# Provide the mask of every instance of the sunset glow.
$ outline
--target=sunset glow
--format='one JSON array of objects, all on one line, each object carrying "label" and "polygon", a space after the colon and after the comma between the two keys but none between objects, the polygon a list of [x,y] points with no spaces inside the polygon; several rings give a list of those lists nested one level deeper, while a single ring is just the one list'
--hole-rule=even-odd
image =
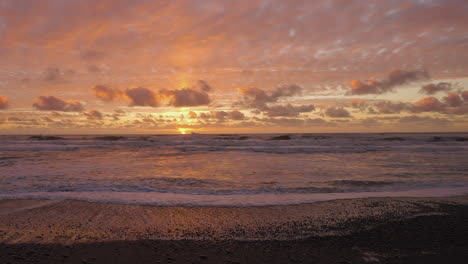
[{"label": "sunset glow", "polygon": [[205,133],[335,132],[464,131],[468,130],[468,48],[466,44],[467,4],[464,0],[436,1],[351,1],[327,0],[311,1],[299,0],[290,5],[285,1],[129,1],[77,1],[43,0],[24,5],[17,1],[3,1],[0,8],[0,129],[2,134],[55,133],[76,134],[87,133],[175,133],[179,125]]},{"label": "sunset glow", "polygon": [[183,135],[187,134],[193,130],[189,128],[178,128],[178,132],[179,130],[180,134],[185,134]]}]

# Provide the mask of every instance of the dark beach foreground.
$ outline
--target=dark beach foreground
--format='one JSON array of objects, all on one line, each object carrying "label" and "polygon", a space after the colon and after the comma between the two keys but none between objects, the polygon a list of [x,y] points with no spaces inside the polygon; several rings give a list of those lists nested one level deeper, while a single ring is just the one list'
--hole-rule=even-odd
[{"label": "dark beach foreground", "polygon": [[162,207],[48,200],[0,200],[0,263],[465,263],[468,258],[468,196],[445,198],[378,198],[339,200],[302,205],[234,208],[220,207]]}]

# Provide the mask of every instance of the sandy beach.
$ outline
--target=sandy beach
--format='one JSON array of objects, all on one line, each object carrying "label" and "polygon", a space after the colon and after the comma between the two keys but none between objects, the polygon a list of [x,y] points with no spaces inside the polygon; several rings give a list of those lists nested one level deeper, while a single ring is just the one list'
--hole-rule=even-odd
[{"label": "sandy beach", "polygon": [[0,255],[3,263],[313,263],[462,263],[468,256],[468,196],[445,198],[378,198],[339,200],[300,205],[261,207],[163,207],[54,200],[0,200]]}]

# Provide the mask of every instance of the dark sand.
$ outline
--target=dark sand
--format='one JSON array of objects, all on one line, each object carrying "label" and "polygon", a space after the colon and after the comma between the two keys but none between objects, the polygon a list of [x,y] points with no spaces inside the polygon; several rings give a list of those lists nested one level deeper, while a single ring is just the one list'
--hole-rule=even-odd
[{"label": "dark sand", "polygon": [[0,263],[468,263],[468,196],[447,198],[381,198],[338,200],[304,205],[242,208],[207,207],[162,207],[93,203],[75,201],[13,200],[0,201]]}]

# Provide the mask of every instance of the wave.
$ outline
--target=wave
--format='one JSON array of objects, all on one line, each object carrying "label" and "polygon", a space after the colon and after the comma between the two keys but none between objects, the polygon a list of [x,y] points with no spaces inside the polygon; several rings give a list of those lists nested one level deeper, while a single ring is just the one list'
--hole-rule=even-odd
[{"label": "wave", "polygon": [[225,206],[236,207],[259,206],[268,206],[289,205],[310,203],[322,201],[342,199],[350,199],[376,197],[444,197],[468,194],[468,187],[455,187],[453,188],[433,188],[401,191],[371,192],[337,193],[312,193],[274,194],[270,193],[264,194],[257,194],[211,195],[204,195],[182,194],[151,192],[44,192],[17,193],[11,194],[0,194],[0,199],[40,199],[77,200],[93,202],[119,203],[128,204],[150,205],[159,206]]},{"label": "wave", "polygon": [[351,180],[337,180],[329,182],[333,185],[342,186],[348,186],[367,187],[378,187],[391,185],[404,183],[406,182],[390,181],[369,181]]},{"label": "wave", "polygon": [[130,181],[114,179],[104,180],[85,180],[68,185],[66,178],[59,181],[38,182],[26,188],[19,187],[7,189],[3,188],[0,192],[6,194],[34,192],[109,192],[146,193],[166,193],[196,195],[243,195],[266,194],[299,194],[332,193],[373,192],[394,191],[400,191],[427,188],[441,188],[468,187],[468,182],[464,181],[416,181],[412,180],[406,181],[369,181],[347,180],[337,180],[325,182],[296,183],[292,184],[272,182],[247,183],[233,182],[218,180],[197,179],[191,178],[157,178],[139,179],[137,178]]}]

